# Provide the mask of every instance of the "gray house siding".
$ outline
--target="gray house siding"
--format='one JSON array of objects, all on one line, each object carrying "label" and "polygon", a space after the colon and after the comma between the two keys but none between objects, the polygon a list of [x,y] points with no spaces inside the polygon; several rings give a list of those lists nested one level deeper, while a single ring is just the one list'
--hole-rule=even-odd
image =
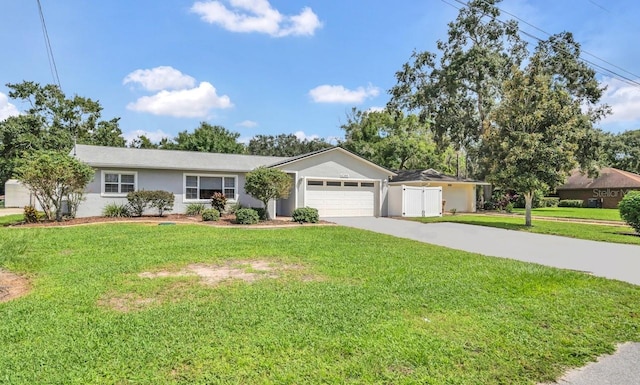
[{"label": "gray house siding", "polygon": [[[238,202],[245,207],[262,207],[261,203],[244,192],[245,179],[245,173],[234,173],[191,171],[118,168],[97,168],[93,181],[86,187],[85,201],[78,207],[77,217],[100,216],[106,205],[114,203],[119,204],[124,204],[128,202],[125,195],[117,196],[113,194],[103,193],[103,172],[113,172],[136,173],[136,190],[162,190],[174,193],[175,197],[174,207],[171,213],[185,213],[188,205],[192,203],[201,203],[210,204],[210,200],[186,200],[184,193],[184,174],[192,175],[237,177],[236,196],[238,200],[230,200],[230,203]],[[154,210],[148,210],[145,214],[154,214]]]}]

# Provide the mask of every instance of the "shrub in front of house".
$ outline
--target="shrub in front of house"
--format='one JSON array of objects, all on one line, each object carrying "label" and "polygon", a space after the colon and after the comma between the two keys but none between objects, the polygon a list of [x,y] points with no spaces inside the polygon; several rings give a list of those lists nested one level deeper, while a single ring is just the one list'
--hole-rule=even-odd
[{"label": "shrub in front of house", "polygon": [[189,216],[193,216],[202,215],[206,208],[205,204],[199,203],[194,203],[187,205],[186,209],[185,214]]},{"label": "shrub in front of house", "polygon": [[172,211],[175,200],[175,195],[171,192],[160,190],[155,191],[150,191],[150,200],[149,205],[154,208],[158,209],[158,216],[163,216],[165,211]]},{"label": "shrub in front of house", "polygon": [[640,191],[629,191],[623,198],[620,202],[618,206],[621,218],[639,234],[640,234]]},{"label": "shrub in front of house", "polygon": [[236,219],[237,224],[254,224],[258,223],[259,219],[259,215],[257,211],[253,209],[249,208],[241,208],[235,211]]},{"label": "shrub in front of house", "polygon": [[292,220],[299,223],[319,223],[319,217],[318,210],[314,208],[308,207],[298,208],[293,211],[292,216]]},{"label": "shrub in front of house", "polygon": [[215,193],[214,193],[211,199],[211,204],[212,208],[216,209],[220,213],[226,212],[225,211],[227,203],[227,199],[224,194],[217,192]]},{"label": "shrub in front of house", "polygon": [[210,209],[205,209],[202,213],[202,220],[206,222],[207,221],[218,221],[220,218],[220,213],[217,209],[213,208],[208,208]]},{"label": "shrub in front of house", "polygon": [[175,199],[175,195],[171,192],[160,190],[140,190],[138,191],[132,191],[127,194],[130,210],[133,216],[142,216],[146,208],[150,207],[158,209],[158,216],[163,216],[165,211],[172,211]]},{"label": "shrub in front of house", "polygon": [[110,203],[105,206],[102,213],[106,217],[120,217],[118,218],[126,217],[130,217],[131,213],[128,205],[124,204]]},{"label": "shrub in front of house", "polygon": [[558,205],[558,207],[574,207],[578,208],[583,207],[584,203],[584,200],[575,200],[568,199],[566,200],[559,200]]},{"label": "shrub in front of house", "polygon": [[25,205],[23,214],[24,220],[27,223],[36,223],[40,221],[42,219],[43,215],[39,212],[37,211],[35,207],[31,206],[26,206]]},{"label": "shrub in front of house", "polygon": [[149,204],[151,200],[151,191],[143,190],[139,190],[137,191],[132,191],[127,194],[127,198],[129,207],[132,215],[137,217],[142,216],[145,210]]}]

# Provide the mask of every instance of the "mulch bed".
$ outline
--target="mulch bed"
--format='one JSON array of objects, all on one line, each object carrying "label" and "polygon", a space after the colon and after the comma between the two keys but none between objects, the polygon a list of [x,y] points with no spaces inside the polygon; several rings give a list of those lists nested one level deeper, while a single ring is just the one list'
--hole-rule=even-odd
[{"label": "mulch bed", "polygon": [[[115,222],[120,223],[155,223],[159,224],[164,223],[192,223],[220,227],[230,226],[239,227],[272,227],[295,226],[303,226],[290,220],[279,220],[261,221],[257,224],[251,225],[243,225],[235,223],[235,215],[227,215],[223,216],[217,221],[203,222],[201,216],[188,216],[184,214],[168,214],[161,217],[155,216],[149,216],[122,218],[100,217],[90,217],[69,219],[61,222],[49,221],[29,224],[25,223],[16,224],[11,226],[32,227],[52,227],[69,226]],[[331,222],[321,221],[319,224],[328,224]],[[307,226],[314,224],[305,224]]]}]

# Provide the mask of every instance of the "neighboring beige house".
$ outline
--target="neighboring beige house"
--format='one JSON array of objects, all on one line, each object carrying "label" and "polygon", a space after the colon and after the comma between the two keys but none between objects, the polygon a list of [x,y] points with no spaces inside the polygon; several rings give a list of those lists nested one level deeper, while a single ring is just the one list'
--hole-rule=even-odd
[{"label": "neighboring beige house", "polygon": [[458,178],[454,176],[441,173],[433,169],[425,170],[404,170],[396,171],[397,175],[393,177],[389,184],[393,186],[399,185],[425,187],[442,187],[442,198],[444,206],[444,212],[450,212],[454,210],[457,212],[477,212],[476,203],[477,199],[476,192],[476,186],[481,185],[490,185],[486,182],[464,178]]}]

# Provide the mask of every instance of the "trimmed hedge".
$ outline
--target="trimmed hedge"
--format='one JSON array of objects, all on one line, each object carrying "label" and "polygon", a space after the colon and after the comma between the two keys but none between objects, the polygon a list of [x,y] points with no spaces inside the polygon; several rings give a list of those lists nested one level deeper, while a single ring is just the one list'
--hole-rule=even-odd
[{"label": "trimmed hedge", "polygon": [[220,218],[220,213],[217,209],[213,208],[205,209],[202,213],[202,217],[203,221],[218,221]]},{"label": "trimmed hedge", "polygon": [[540,207],[558,207],[560,201],[558,197],[545,197],[543,198],[542,198],[540,203]]},{"label": "trimmed hedge", "polygon": [[158,209],[158,216],[163,216],[164,211],[172,211],[175,199],[175,195],[171,192],[160,190],[140,190],[138,191],[132,191],[127,194],[130,209],[133,216],[142,216],[147,207],[152,207]]},{"label": "trimmed hedge", "polygon": [[623,198],[620,202],[618,206],[621,218],[639,234],[640,234],[640,191],[629,191]]},{"label": "trimmed hedge", "polygon": [[559,200],[558,207],[575,207],[579,208],[584,206],[584,200]]},{"label": "trimmed hedge", "polygon": [[308,207],[298,208],[294,210],[292,216],[292,220],[299,223],[319,223],[319,217],[318,210],[314,208]]},{"label": "trimmed hedge", "polygon": [[240,208],[235,212],[236,218],[236,222],[240,224],[257,224],[259,221],[259,215],[257,211],[253,209],[249,208]]}]

